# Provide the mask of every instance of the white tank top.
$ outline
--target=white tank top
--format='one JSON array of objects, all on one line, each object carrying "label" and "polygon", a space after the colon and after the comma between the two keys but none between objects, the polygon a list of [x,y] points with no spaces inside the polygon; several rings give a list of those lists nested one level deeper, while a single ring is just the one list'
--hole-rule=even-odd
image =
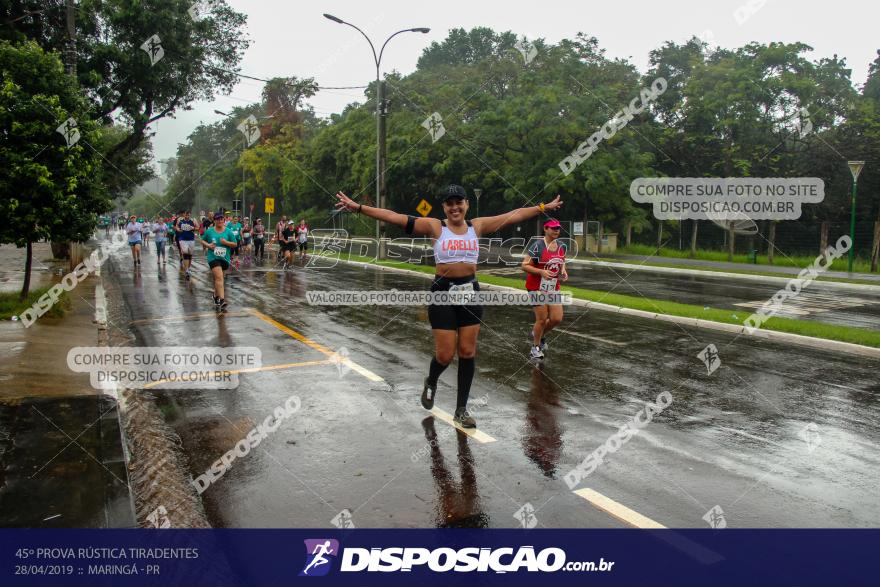
[{"label": "white tank top", "polygon": [[467,222],[467,232],[462,235],[454,234],[443,220],[441,234],[434,242],[435,264],[445,264],[458,262],[477,265],[479,256],[479,244],[477,235],[470,221]]}]

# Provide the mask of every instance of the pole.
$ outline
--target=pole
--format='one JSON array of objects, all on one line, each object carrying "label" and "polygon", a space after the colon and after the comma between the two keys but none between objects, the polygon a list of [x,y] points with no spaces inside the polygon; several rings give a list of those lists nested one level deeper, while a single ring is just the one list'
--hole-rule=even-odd
[{"label": "pole", "polygon": [[857,182],[854,177],[852,185],[851,219],[850,232],[851,245],[848,257],[848,272],[852,274],[853,270],[855,244],[855,226],[856,208],[857,186]]},{"label": "pole", "polygon": [[76,42],[75,19],[75,9],[74,0],[66,0],[66,21],[68,37],[66,46],[65,65],[66,73],[75,78],[77,73],[76,62]]},{"label": "pole", "polygon": [[[379,77],[379,71],[377,67],[377,190],[377,204],[379,208],[385,208],[385,177],[386,155],[385,84]],[[377,221],[377,237],[379,241],[378,258],[386,259],[386,230],[385,223]]]},{"label": "pole", "polygon": [[[241,210],[242,217],[245,209],[246,211],[245,200],[245,168],[242,162],[242,187]],[[246,147],[243,146],[242,153],[242,158]]]}]

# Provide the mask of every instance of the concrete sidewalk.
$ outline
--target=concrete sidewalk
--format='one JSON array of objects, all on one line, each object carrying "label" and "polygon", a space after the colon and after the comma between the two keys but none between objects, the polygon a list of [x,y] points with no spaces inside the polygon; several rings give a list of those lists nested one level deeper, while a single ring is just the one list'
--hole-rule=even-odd
[{"label": "concrete sidewalk", "polygon": [[[67,353],[72,347],[100,345],[94,319],[95,288],[99,278],[92,276],[82,282],[69,294],[71,309],[61,318],[41,318],[28,329],[19,321],[0,321],[0,423],[0,526],[29,527],[135,527],[116,400],[93,389],[86,374],[73,373],[67,366]],[[5,291],[20,289],[23,276],[24,250],[0,246],[0,273]],[[66,269],[66,263],[45,263],[40,260],[52,257],[47,243],[35,246],[34,259],[48,268],[32,274],[32,288],[49,285],[62,279],[56,268]]]}]

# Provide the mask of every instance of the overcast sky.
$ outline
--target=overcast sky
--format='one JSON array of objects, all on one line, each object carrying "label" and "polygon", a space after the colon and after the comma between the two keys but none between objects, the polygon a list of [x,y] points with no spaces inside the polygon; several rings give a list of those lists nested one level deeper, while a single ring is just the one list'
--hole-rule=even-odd
[{"label": "overcast sky", "polygon": [[[288,0],[227,0],[232,7],[248,16],[247,32],[252,42],[241,63],[241,73],[261,78],[280,76],[314,77],[321,86],[366,86],[376,75],[368,43],[354,29],[326,20],[321,13],[328,12],[362,28],[378,46],[392,33],[403,28],[431,27],[429,34],[408,33],[397,36],[387,47],[382,64],[382,71],[413,72],[421,51],[433,41],[442,41],[451,28],[485,26],[500,32],[508,30],[531,39],[540,37],[554,43],[582,32],[596,37],[609,58],[627,58],[642,72],[646,71],[649,52],[668,40],[681,43],[695,34],[729,49],[751,42],[803,42],[813,47],[812,60],[836,55],[845,58],[855,84],[863,84],[880,43],[880,4],[866,0],[838,0],[830,3],[813,0],[638,0],[606,2],[543,0],[530,2],[453,0],[418,5],[411,1],[381,1],[327,0],[319,2],[299,2]],[[194,109],[155,123],[154,151],[156,160],[174,155],[178,147],[200,122],[211,123],[221,118],[214,110],[228,111],[232,107],[259,101],[263,83],[243,79],[229,96],[218,96],[214,102],[195,103]],[[363,101],[363,90],[323,90],[309,101],[319,115],[327,116],[354,101]],[[738,9],[741,23],[734,16]]]}]

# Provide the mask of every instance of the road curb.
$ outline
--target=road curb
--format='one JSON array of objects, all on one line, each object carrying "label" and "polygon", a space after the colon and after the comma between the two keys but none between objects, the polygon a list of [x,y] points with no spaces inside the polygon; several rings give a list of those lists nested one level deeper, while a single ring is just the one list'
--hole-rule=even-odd
[{"label": "road curb", "polygon": [[[135,496],[131,484],[131,479],[129,474],[131,461],[130,440],[126,432],[123,419],[126,415],[127,409],[125,402],[121,400],[116,384],[111,384],[110,388],[101,393],[112,399],[116,405],[116,417],[117,421],[126,482],[128,487],[129,505],[132,520],[137,528],[137,513]],[[97,329],[97,341],[99,346],[109,346],[107,310],[107,302],[99,265],[95,271],[95,277],[98,281],[95,288],[95,322]]]},{"label": "road curb", "polygon": [[[134,518],[138,528],[211,528],[201,496],[194,490],[185,457],[180,450],[181,439],[166,423],[164,416],[151,395],[120,387],[114,383],[105,393],[116,400],[123,446],[125,465]],[[107,291],[101,284],[96,290],[95,321],[98,327],[100,346],[108,346],[112,314],[107,299]],[[101,279],[100,266],[95,275]],[[107,262],[113,264],[115,260],[111,259]],[[165,526],[163,521],[171,525]]]},{"label": "road curb", "polygon": [[[768,275],[760,275],[682,268],[662,267],[632,263],[622,263],[572,258],[566,262],[618,269],[683,275],[707,277],[721,277],[751,281],[785,284],[793,279],[797,279],[797,275],[792,273],[791,278]],[[880,293],[880,285],[874,285],[817,280],[813,282],[823,287]]]},{"label": "road curb", "polygon": [[[572,304],[610,313],[617,313],[641,318],[681,324],[687,326],[719,331],[779,342],[783,342],[825,350],[841,352],[880,359],[880,349],[856,344],[777,331],[759,329],[750,331],[741,325],[650,312],[572,298]],[[433,280],[433,275],[412,270],[343,259],[338,259],[342,262],[369,268],[421,276]],[[482,288],[499,290],[522,291],[511,287],[480,283]]]}]

